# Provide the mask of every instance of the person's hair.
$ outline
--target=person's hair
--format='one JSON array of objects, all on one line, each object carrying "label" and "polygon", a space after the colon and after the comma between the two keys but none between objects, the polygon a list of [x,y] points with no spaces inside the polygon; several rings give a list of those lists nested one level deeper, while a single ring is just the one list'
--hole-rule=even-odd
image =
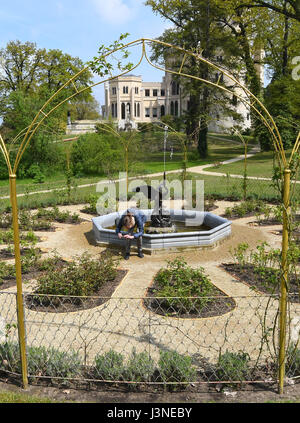
[{"label": "person's hair", "polygon": [[128,227],[134,225],[135,223],[135,219],[133,214],[129,212],[128,211],[126,215],[125,215],[123,223],[124,223],[124,226]]}]

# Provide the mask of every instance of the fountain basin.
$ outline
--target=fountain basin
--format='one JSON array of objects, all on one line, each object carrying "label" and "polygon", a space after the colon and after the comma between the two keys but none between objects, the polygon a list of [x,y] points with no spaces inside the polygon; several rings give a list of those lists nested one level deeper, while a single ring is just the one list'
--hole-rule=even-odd
[{"label": "fountain basin", "polygon": [[[231,226],[232,222],[226,219],[209,212],[205,212],[186,210],[168,210],[176,227],[176,222],[180,223],[181,227],[183,223],[190,230],[182,232],[151,234],[143,234],[143,252],[150,254],[166,251],[179,251],[183,249],[212,247],[231,235]],[[101,246],[124,246],[124,240],[120,240],[117,236],[114,229],[109,228],[114,226],[122,214],[122,212],[116,212],[101,216],[92,219],[93,227],[93,231],[97,244]],[[148,223],[151,219],[152,210],[142,210],[147,218]],[[132,246],[136,247],[136,241],[133,239]],[[201,226],[205,226],[205,230],[201,230]]]}]

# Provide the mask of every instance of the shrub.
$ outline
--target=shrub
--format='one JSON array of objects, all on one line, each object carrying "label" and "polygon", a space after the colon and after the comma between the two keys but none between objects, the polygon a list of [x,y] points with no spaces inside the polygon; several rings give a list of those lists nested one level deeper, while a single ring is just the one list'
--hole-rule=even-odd
[{"label": "shrub", "polygon": [[108,281],[112,280],[116,277],[117,271],[117,261],[107,254],[102,256],[97,260],[93,260],[89,254],[85,253],[76,261],[68,263],[62,268],[58,268],[56,269],[50,268],[50,271],[38,278],[37,283],[36,294],[55,295],[78,296],[90,296],[97,292],[102,285]]},{"label": "shrub", "polygon": [[61,223],[68,222],[73,223],[77,223],[79,219],[79,215],[76,213],[71,214],[69,211],[60,211],[57,206],[54,206],[51,210],[47,209],[39,208],[37,214],[37,218],[44,218],[48,220],[53,220]]},{"label": "shrub", "polygon": [[160,380],[163,382],[169,382],[190,383],[196,380],[196,370],[192,366],[192,361],[191,357],[182,355],[174,351],[160,351],[159,366]]},{"label": "shrub", "polygon": [[135,349],[134,349],[130,358],[127,364],[125,372],[125,380],[139,382],[145,382],[150,380],[154,373],[155,367],[154,362],[151,358],[147,352],[136,353]]},{"label": "shrub", "polygon": [[213,285],[205,274],[203,268],[194,269],[188,266],[186,262],[182,259],[177,258],[177,259],[168,262],[167,268],[160,270],[155,278],[154,283],[157,287],[155,294],[156,297],[164,297],[162,304],[163,307],[170,308],[179,312],[197,312],[213,300],[207,297],[214,294],[214,287]]},{"label": "shrub", "polygon": [[41,376],[68,378],[80,377],[81,372],[81,361],[77,352],[72,351],[66,352],[59,351],[53,348],[37,347],[29,347],[27,352],[28,370],[29,375],[36,376],[36,375]]},{"label": "shrub", "polygon": [[123,355],[112,350],[111,350],[106,353],[102,355],[98,353],[95,358],[95,366],[96,376],[104,380],[115,381],[123,380],[124,375],[125,371],[125,367],[123,363],[124,359]]},{"label": "shrub", "polygon": [[218,360],[217,367],[217,375],[220,380],[225,381],[223,380],[234,381],[241,381],[246,380],[249,375],[249,362],[250,358],[248,354],[242,352],[238,353],[234,353],[226,351],[226,353],[220,355]]},{"label": "shrub", "polygon": [[19,345],[16,343],[5,341],[7,342],[1,343],[0,344],[0,369],[16,373],[21,373],[21,367],[20,352]]},{"label": "shrub", "polygon": [[[37,347],[28,347],[27,352],[27,356],[28,374],[32,377],[40,377],[44,376],[53,377],[72,378],[80,376],[81,370],[81,362],[78,353],[72,351],[66,352],[59,351],[53,348]],[[8,341],[0,345],[0,368],[6,370],[17,373],[21,373],[21,367],[20,352],[18,343]]]},{"label": "shrub", "polygon": [[300,349],[294,344],[290,344],[287,350],[286,365],[286,370],[287,376],[292,377],[299,376],[300,374]]}]

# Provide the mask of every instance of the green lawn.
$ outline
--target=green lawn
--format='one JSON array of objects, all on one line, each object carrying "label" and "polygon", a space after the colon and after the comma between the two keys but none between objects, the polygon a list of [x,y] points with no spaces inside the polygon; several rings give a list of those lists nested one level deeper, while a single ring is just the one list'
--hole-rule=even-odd
[{"label": "green lawn", "polygon": [[53,401],[48,398],[43,398],[29,395],[21,393],[9,392],[0,392],[0,403],[54,403],[57,401]]},{"label": "green lawn", "polygon": [[[205,159],[198,159],[196,152],[190,152],[187,167],[200,166],[198,165],[213,163],[232,158],[243,153],[243,147],[239,144],[230,142],[230,140],[217,140],[209,138],[209,146],[208,157]],[[66,179],[63,172],[54,171],[54,172],[46,176],[46,181],[43,183],[34,183],[34,180],[29,178],[17,180],[17,193],[23,193],[35,191],[40,191],[65,187],[66,185]],[[130,176],[155,173],[163,171],[164,155],[162,151],[155,153],[148,153],[143,156],[142,160],[137,161],[132,165],[132,169],[129,173]],[[166,154],[166,170],[169,171],[182,168],[183,154],[179,152],[174,153],[171,160],[169,150]],[[101,180],[108,178],[104,175],[97,175],[93,176],[86,176],[74,179],[76,185],[83,185],[91,183],[96,183]],[[0,196],[7,196],[9,193],[7,180],[0,180]]]},{"label": "green lawn", "polygon": [[[260,152],[251,157],[247,158],[247,175],[257,177],[265,177],[272,178],[273,174],[273,167],[274,163],[273,159],[273,152]],[[227,174],[244,175],[244,160],[239,161],[214,167],[207,169],[210,172],[215,172]],[[289,153],[287,150],[287,157]],[[277,161],[275,163],[277,166]]]},{"label": "green lawn", "polygon": [[[247,172],[248,176],[265,177],[272,177],[273,169],[273,152],[261,152],[247,159]],[[213,168],[209,169],[209,171],[233,174],[244,175],[244,160],[228,164],[217,166]]]}]

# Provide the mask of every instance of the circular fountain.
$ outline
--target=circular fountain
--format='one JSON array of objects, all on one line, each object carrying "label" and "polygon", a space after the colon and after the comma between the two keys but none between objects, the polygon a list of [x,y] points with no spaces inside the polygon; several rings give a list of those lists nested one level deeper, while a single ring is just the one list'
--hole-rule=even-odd
[{"label": "circular fountain", "polygon": [[[141,210],[147,216],[147,221],[145,225],[145,232],[143,236],[143,252],[150,254],[161,252],[164,250],[173,251],[179,251],[183,249],[212,247],[231,235],[231,222],[226,219],[208,212],[193,211],[185,210],[168,210],[172,226],[173,232],[147,233],[147,228],[151,221],[151,217],[154,210]],[[115,226],[121,215],[120,211],[101,216],[92,219],[93,223],[93,230],[96,241],[100,246],[123,246],[123,241],[118,238],[115,232]],[[132,245],[135,246],[135,240]]]},{"label": "circular fountain", "polygon": [[[135,193],[142,193],[149,200],[154,201],[154,208],[140,210],[145,214],[146,218],[143,237],[143,252],[151,254],[165,250],[170,251],[177,251],[183,249],[212,247],[225,238],[231,236],[231,221],[208,212],[193,210],[175,209],[163,209],[163,200],[168,194],[166,183],[165,160],[167,129],[165,126],[164,149],[164,176],[163,181],[157,188],[147,185],[142,185],[135,188]],[[122,213],[116,212],[100,216],[92,219],[95,238],[97,243],[102,246],[119,246],[124,245],[124,241],[119,239],[115,231],[117,225]],[[136,240],[133,240],[133,247],[136,247]]]}]

